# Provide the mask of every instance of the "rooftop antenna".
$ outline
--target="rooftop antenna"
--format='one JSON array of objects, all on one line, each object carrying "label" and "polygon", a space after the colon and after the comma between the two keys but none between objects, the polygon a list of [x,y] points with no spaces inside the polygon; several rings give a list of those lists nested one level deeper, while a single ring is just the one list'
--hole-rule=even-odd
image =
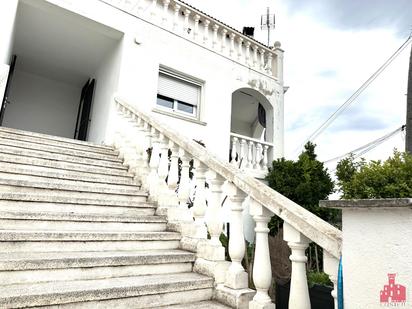
[{"label": "rooftop antenna", "polygon": [[261,29],[263,30],[267,30],[268,32],[268,37],[267,46],[270,46],[270,35],[271,29],[275,29],[275,14],[270,14],[270,11],[268,6],[267,9],[267,13],[261,16]]}]

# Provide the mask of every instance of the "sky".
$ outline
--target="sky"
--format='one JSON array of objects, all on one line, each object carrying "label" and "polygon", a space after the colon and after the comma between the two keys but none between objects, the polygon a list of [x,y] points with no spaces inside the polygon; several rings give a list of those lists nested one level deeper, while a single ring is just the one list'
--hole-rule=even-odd
[{"label": "sky", "polygon": [[[266,13],[267,6],[276,16],[276,26],[271,35],[271,45],[276,41],[280,41],[285,52],[284,63],[284,73],[285,85],[290,87],[285,96],[285,158],[295,159],[302,149],[303,142],[381,66],[405,41],[412,30],[412,0],[246,0],[186,0],[186,2],[239,30],[246,26],[255,26],[255,38],[263,42],[267,43],[267,32],[260,30],[260,16]],[[316,139],[318,158],[323,161],[345,154],[378,138],[396,129],[405,123],[406,111],[407,78],[409,63],[410,45],[393,62],[335,122]],[[392,154],[394,148],[404,151],[404,133],[400,133],[363,156],[368,160],[384,160]],[[336,165],[336,161],[325,165],[332,171]]]}]

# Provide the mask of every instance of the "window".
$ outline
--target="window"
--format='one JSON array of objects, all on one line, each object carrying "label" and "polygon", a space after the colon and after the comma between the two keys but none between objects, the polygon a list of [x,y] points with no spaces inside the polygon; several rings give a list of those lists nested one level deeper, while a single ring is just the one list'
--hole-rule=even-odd
[{"label": "window", "polygon": [[159,74],[157,101],[157,106],[165,110],[187,116],[198,118],[202,84],[189,80],[187,78],[178,76],[161,71]]}]

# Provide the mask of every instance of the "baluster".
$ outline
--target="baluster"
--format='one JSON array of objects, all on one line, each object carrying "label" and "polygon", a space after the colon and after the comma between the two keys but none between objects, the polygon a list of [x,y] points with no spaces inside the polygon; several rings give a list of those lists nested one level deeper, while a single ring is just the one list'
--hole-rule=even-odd
[{"label": "baluster", "polygon": [[152,0],[152,3],[150,9],[150,14],[152,18],[155,18],[156,14],[157,4],[157,0]]},{"label": "baluster", "polygon": [[162,21],[162,25],[165,26],[168,24],[168,9],[170,2],[170,0],[163,0],[163,12]]},{"label": "baluster", "polygon": [[180,151],[180,158],[182,162],[181,167],[181,173],[179,185],[178,195],[179,205],[181,209],[188,209],[187,203],[190,196],[190,181],[189,172],[190,162],[190,158],[188,153],[182,149]]},{"label": "baluster", "polygon": [[261,48],[260,51],[260,70],[263,71],[264,71],[265,67],[264,54],[265,56],[265,49]]},{"label": "baluster", "polygon": [[221,52],[224,53],[226,48],[226,37],[228,30],[224,28],[223,28],[221,32],[222,36],[221,43]]},{"label": "baluster", "polygon": [[261,166],[262,154],[263,149],[261,144],[260,143],[256,143],[256,149],[255,156],[254,169],[259,170],[263,169],[262,168]]},{"label": "baluster", "polygon": [[193,216],[195,220],[196,233],[193,238],[198,238],[207,239],[207,230],[204,219],[207,207],[206,200],[206,187],[205,189],[207,167],[204,164],[197,160],[195,160],[194,165],[196,177],[196,193],[192,210]]},{"label": "baluster", "polygon": [[213,26],[213,40],[212,45],[213,49],[216,49],[217,48],[218,40],[218,33],[219,25],[215,24]]},{"label": "baluster", "polygon": [[199,30],[199,26],[200,16],[196,14],[194,18],[194,25],[193,38],[196,42],[198,40]]},{"label": "baluster", "polygon": [[292,252],[290,259],[292,263],[292,268],[290,288],[289,305],[290,309],[311,309],[306,272],[306,266],[307,258],[304,251],[309,247],[310,240],[285,221],[283,230],[284,234],[284,239],[288,244]]},{"label": "baluster", "polygon": [[232,57],[234,55],[235,49],[235,40],[236,34],[232,33],[230,33],[230,51],[229,55]]},{"label": "baluster", "polygon": [[250,51],[251,43],[252,42],[248,41],[245,43],[246,55],[246,65],[250,66]]},{"label": "baluster", "polygon": [[151,146],[151,129],[150,125],[146,122],[143,122],[143,128],[142,128],[144,139],[143,137],[142,150],[142,165],[140,169],[141,176],[142,182],[142,189],[147,190],[149,189],[148,183],[149,183],[148,179],[149,171],[150,171],[149,166],[149,157],[148,150]]},{"label": "baluster", "polygon": [[268,53],[267,62],[267,73],[271,75],[273,74],[272,69],[273,56],[272,52],[270,52]]},{"label": "baluster", "polygon": [[209,34],[209,28],[210,20],[206,19],[204,21],[204,29],[203,42],[206,46],[208,44]]},{"label": "baluster", "polygon": [[[238,164],[237,160],[236,162],[237,150],[237,146],[238,138],[236,137],[232,137],[232,141],[231,156],[231,163],[235,166],[239,165]],[[239,161],[241,160],[239,159],[238,159]]]},{"label": "baluster", "polygon": [[238,61],[241,61],[242,60],[243,52],[242,48],[243,48],[242,44],[244,39],[242,37],[238,37],[237,42],[238,40]]},{"label": "baluster", "polygon": [[170,168],[168,176],[168,185],[169,189],[175,191],[177,187],[178,179],[179,178],[178,173],[179,165],[178,167],[179,153],[179,147],[173,143],[172,142],[171,149],[171,159]]},{"label": "baluster", "polygon": [[[168,167],[169,163],[168,152],[168,147],[169,143],[166,137],[162,134],[161,133],[159,137],[160,159],[158,169],[158,186],[157,190],[160,201],[160,197],[165,197],[167,193],[168,189],[167,185],[166,184],[166,178],[168,174]],[[163,205],[163,200],[162,203]]]},{"label": "baluster", "polygon": [[268,150],[269,146],[268,145],[264,145],[263,148],[263,162],[262,169],[265,171],[269,170],[268,169]]},{"label": "baluster", "polygon": [[248,161],[247,163],[246,145],[247,143],[245,139],[241,139],[240,143],[240,147],[239,162],[240,168],[244,168],[247,167]]},{"label": "baluster", "polygon": [[256,223],[255,232],[256,232],[255,257],[253,267],[253,281],[257,291],[253,299],[249,304],[249,309],[275,309],[275,306],[272,302],[268,294],[268,291],[272,282],[272,275],[270,257],[268,239],[268,235],[269,231],[268,224],[272,215],[272,213],[252,198],[250,197],[249,201],[250,203],[250,213],[253,217]]},{"label": "baluster", "polygon": [[184,12],[184,26],[183,31],[185,36],[188,36],[189,34],[189,19],[191,12],[189,9],[185,9]]},{"label": "baluster", "polygon": [[255,45],[253,47],[253,67],[256,68],[258,67],[258,47],[259,46]]},{"label": "baluster", "polygon": [[325,250],[323,250],[323,254],[324,272],[328,274],[331,281],[332,281],[334,288],[331,293],[332,296],[334,300],[334,309],[338,309],[337,298],[337,284],[338,278],[339,260],[330,254]]},{"label": "baluster", "polygon": [[173,29],[174,31],[178,31],[179,27],[179,14],[181,6],[180,5],[176,3],[174,6],[174,14]]},{"label": "baluster", "polygon": [[253,149],[254,143],[251,141],[248,142],[248,147],[247,162],[246,166],[247,168],[251,168],[252,170],[253,166]]},{"label": "baluster", "polygon": [[150,199],[152,201],[157,201],[157,195],[158,177],[157,172],[159,164],[160,157],[159,144],[159,135],[157,131],[153,126],[151,129],[151,146],[152,148],[150,160],[149,164],[150,172],[148,176],[148,180]]},{"label": "baluster", "polygon": [[[222,247],[219,238],[223,230],[223,223],[221,214],[222,192],[222,186],[225,180],[221,176],[215,173],[211,172],[208,179],[209,189],[210,194],[209,194],[207,214],[207,224],[209,233],[211,238],[209,243],[215,247]],[[223,251],[223,260],[224,258],[224,249]]]},{"label": "baluster", "polygon": [[241,289],[248,288],[248,275],[241,264],[245,254],[245,242],[243,228],[243,208],[242,204],[245,200],[246,194],[240,190],[234,185],[231,183],[227,182],[225,186],[225,192],[229,198],[231,209],[230,220],[229,254],[231,259],[231,263],[227,273],[226,274],[225,286],[234,289]]}]

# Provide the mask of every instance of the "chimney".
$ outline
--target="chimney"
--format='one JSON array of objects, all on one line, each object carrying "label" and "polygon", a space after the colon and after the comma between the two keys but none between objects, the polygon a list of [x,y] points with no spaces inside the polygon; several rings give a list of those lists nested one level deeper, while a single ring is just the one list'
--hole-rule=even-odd
[{"label": "chimney", "polygon": [[254,29],[255,31],[254,27],[243,27],[243,31],[242,32],[243,34],[252,38],[254,37]]}]

